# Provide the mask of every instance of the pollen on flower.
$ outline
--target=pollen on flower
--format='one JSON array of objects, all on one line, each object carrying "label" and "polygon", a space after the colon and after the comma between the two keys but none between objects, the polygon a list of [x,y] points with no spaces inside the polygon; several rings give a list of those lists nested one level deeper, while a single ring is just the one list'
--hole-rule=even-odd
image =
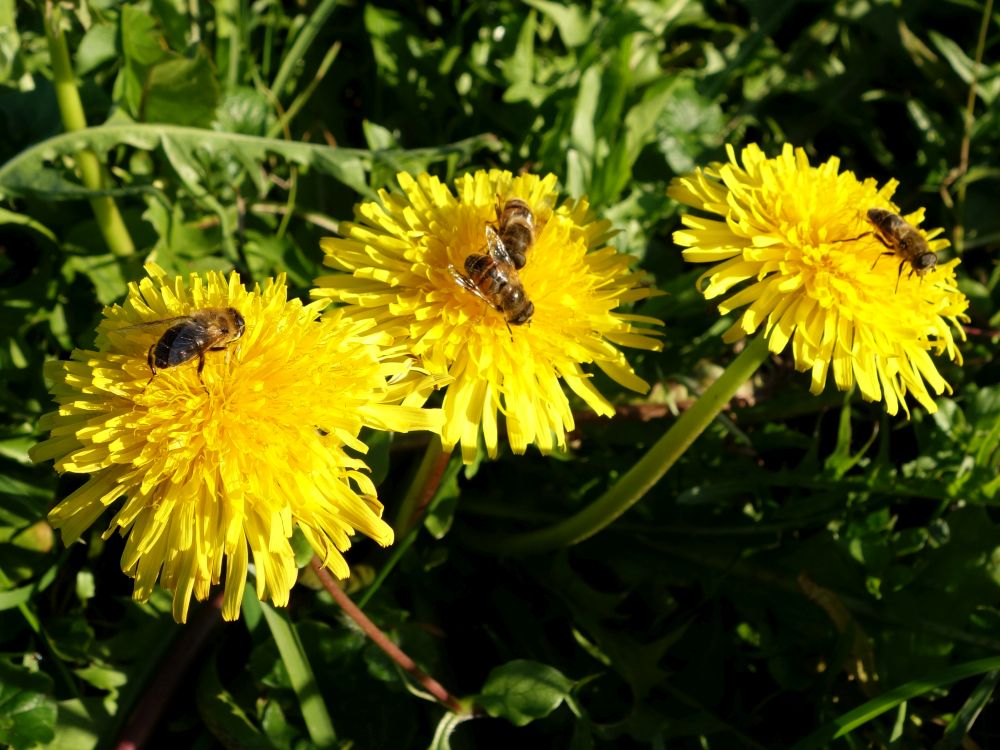
[{"label": "pollen on flower", "polygon": [[[255,566],[257,595],[284,606],[298,574],[290,541],[296,525],[322,560],[340,578],[349,574],[344,555],[356,530],[387,546],[394,538],[362,459],[344,450],[366,451],[358,436],[363,425],[386,430],[440,429],[441,412],[399,405],[415,391],[426,387],[393,349],[383,349],[388,337],[371,331],[368,323],[319,316],[325,301],[304,305],[288,298],[283,276],[247,291],[235,273],[171,278],[152,263],[146,279],[131,285],[125,304],[106,309],[93,351],[74,350],[71,360],[48,362],[47,371],[59,409],[43,417],[40,426],[52,435],[30,451],[35,462],[54,459],[57,471],[90,474],[89,481],[56,506],[49,516],[68,544],[78,539],[108,508],[123,499],[105,536],[119,530],[127,539],[121,568],[135,579],[134,598],[145,601],[157,581],[174,592],[174,617],[184,622],[191,597],[206,599],[210,586],[225,578],[224,617],[237,618],[251,560]],[[220,351],[206,351],[203,372],[198,372],[197,358],[162,369],[151,379],[146,353],[172,325],[185,325],[193,312],[214,308],[233,308],[246,321],[243,335]]]},{"label": "pollen on flower", "polygon": [[[956,258],[913,273],[912,258],[868,217],[870,209],[901,213],[891,199],[898,183],[890,181],[879,189],[873,179],[860,180],[850,171],[840,171],[836,157],[812,167],[804,151],[785,145],[780,156],[768,159],[757,145],[749,145],[738,158],[728,146],[729,159],[673,181],[668,195],[715,218],[686,214],[674,238],[688,261],[713,264],[698,281],[705,298],[725,297],[719,304],[720,313],[741,312],[726,337],[730,341],[763,329],[771,352],[781,353],[790,343],[796,369],[811,372],[811,392],[822,392],[831,369],[837,387],[844,391],[856,384],[866,400],[883,400],[890,415],[908,408],[904,397],[909,393],[930,412],[937,410],[928,388],[936,394],[951,390],[930,358],[932,352],[962,363],[953,331],[964,341],[960,322],[966,320],[967,299],[956,289]],[[949,245],[939,230],[922,231],[923,208],[900,216],[918,236],[918,246],[936,254]]]},{"label": "pollen on flower", "polygon": [[[498,415],[505,417],[508,441],[514,453],[523,453],[531,443],[545,453],[565,446],[565,434],[575,426],[564,384],[600,415],[612,415],[612,405],[596,390],[588,367],[593,365],[627,388],[644,392],[648,385],[634,373],[618,346],[659,349],[657,319],[621,311],[619,307],[657,294],[639,273],[629,270],[630,258],[605,245],[612,233],[608,222],[595,220],[585,199],[559,202],[555,176],[515,175],[494,169],[458,178],[455,191],[428,174],[398,174],[401,193],[381,191],[377,202],[366,202],[357,208],[357,224],[341,224],[344,237],[322,240],[328,266],[343,272],[320,277],[313,295],[348,303],[336,311],[351,320],[371,322],[408,349],[431,374],[451,380],[443,399],[445,418],[442,439],[447,450],[460,443],[465,461],[474,460],[481,436],[491,458],[498,454]],[[491,240],[491,234],[504,235],[501,219],[508,201],[522,201],[513,214],[531,217],[532,234],[521,266],[505,260],[506,247]],[[498,296],[519,283],[530,309]],[[486,255],[476,270],[484,269],[478,280],[466,275],[466,258]],[[513,240],[513,230],[506,235],[512,248],[526,239]]]}]

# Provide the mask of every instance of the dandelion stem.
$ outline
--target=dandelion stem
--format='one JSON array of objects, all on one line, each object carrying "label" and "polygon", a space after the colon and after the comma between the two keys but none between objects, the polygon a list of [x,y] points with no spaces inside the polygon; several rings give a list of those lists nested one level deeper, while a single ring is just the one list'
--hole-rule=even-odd
[{"label": "dandelion stem", "polygon": [[260,601],[260,609],[271,632],[299,704],[307,730],[314,745],[319,748],[327,748],[336,746],[336,736],[331,718],[318,688],[316,678],[297,632],[285,609],[273,607]]},{"label": "dandelion stem", "polygon": [[762,335],[751,340],[742,353],[728,366],[724,372],[648,451],[641,459],[598,499],[571,517],[549,527],[508,537],[499,545],[505,552],[532,553],[571,545],[587,539],[609,525],[643,497],[663,476],[728,403],[738,388],[746,382],[766,359],[768,352],[766,341]]},{"label": "dandelion stem", "polygon": [[403,536],[417,523],[424,510],[433,498],[440,485],[451,456],[451,452],[445,452],[439,436],[432,436],[424,455],[397,513],[394,529],[397,536]]},{"label": "dandelion stem", "polygon": [[442,705],[454,713],[461,715],[469,714],[468,710],[437,681],[418,667],[415,662],[385,635],[360,609],[340,587],[322,564],[318,557],[314,555],[311,564],[319,579],[338,605],[378,647],[398,665],[418,682]]},{"label": "dandelion stem", "polygon": [[122,731],[115,746],[116,750],[135,750],[146,746],[155,733],[156,726],[191,666],[198,658],[210,636],[222,623],[221,612],[224,593],[220,591],[207,603],[197,610],[193,620],[174,641],[169,652],[159,663],[157,672],[149,681],[147,688],[140,698],[125,727]]},{"label": "dandelion stem", "polygon": [[[72,65],[66,40],[61,25],[60,8],[51,1],[46,3],[45,28],[50,54],[57,100],[64,127],[68,132],[85,129],[87,124]],[[105,195],[91,198],[90,203],[98,225],[106,243],[113,254],[119,256],[132,255],[135,250],[133,241],[112,197]],[[76,162],[84,185],[90,190],[103,190],[107,188],[104,170],[95,153],[88,150],[80,150],[76,155]]]}]

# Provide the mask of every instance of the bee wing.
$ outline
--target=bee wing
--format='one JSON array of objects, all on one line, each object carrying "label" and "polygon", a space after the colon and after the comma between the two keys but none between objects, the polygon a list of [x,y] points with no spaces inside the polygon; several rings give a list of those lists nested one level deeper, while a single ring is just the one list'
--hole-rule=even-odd
[{"label": "bee wing", "polygon": [[454,265],[449,265],[449,270],[457,283],[468,291],[472,293],[492,306],[495,306],[488,297],[484,295],[476,285],[467,277],[458,272]]},{"label": "bee wing", "polygon": [[505,263],[512,267],[515,265],[512,257],[502,241],[499,235],[493,227],[487,226],[486,230],[487,234],[487,238],[488,252],[495,262],[500,263]]},{"label": "bee wing", "polygon": [[[171,340],[165,342],[168,346],[167,362],[169,366],[174,366],[190,360],[194,356],[203,352],[212,346],[214,342],[218,340],[218,336],[213,336],[211,331],[201,326],[192,325],[188,326],[178,326],[171,330],[176,332]],[[168,338],[169,333],[163,339]]]},{"label": "bee wing", "polygon": [[176,323],[182,321],[188,321],[192,319],[191,316],[178,316],[170,318],[161,319],[139,323],[110,330],[114,332],[121,332],[158,326],[165,324]]}]

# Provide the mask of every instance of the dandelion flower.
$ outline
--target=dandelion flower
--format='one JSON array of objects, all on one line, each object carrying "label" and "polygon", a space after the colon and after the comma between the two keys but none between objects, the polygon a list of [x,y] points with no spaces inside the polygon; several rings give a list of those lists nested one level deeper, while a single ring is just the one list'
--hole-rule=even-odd
[{"label": "dandelion flower", "polygon": [[[811,393],[822,393],[831,367],[837,388],[847,390],[856,383],[866,401],[884,400],[887,411],[896,415],[900,406],[909,414],[905,399],[907,392],[932,414],[937,409],[929,391],[939,394],[951,390],[931,359],[931,353],[962,363],[953,330],[964,340],[962,327],[968,302],[956,287],[957,258],[939,264],[922,275],[913,275],[909,266],[900,269],[901,257],[881,257],[888,252],[864,217],[872,207],[901,212],[890,199],[898,184],[894,179],[879,189],[873,179],[859,180],[851,171],[840,171],[837,157],[813,167],[803,150],[786,145],[780,156],[768,160],[757,145],[749,145],[738,160],[731,146],[728,161],[675,180],[667,193],[677,201],[719,218],[684,215],[684,228],[673,235],[688,261],[715,264],[698,280],[706,299],[728,295],[719,306],[721,314],[742,310],[736,323],[725,335],[730,341],[763,329],[770,351],[778,354],[790,343],[796,369],[811,372]],[[937,231],[918,230],[934,253],[949,245]],[[923,220],[923,208],[902,217],[917,228]],[[732,294],[732,288],[750,281]]]},{"label": "dandelion flower", "polygon": [[[585,366],[594,365],[622,386],[642,392],[649,386],[634,373],[618,346],[659,349],[655,331],[645,326],[658,325],[657,319],[615,311],[620,306],[655,294],[628,267],[630,258],[605,245],[611,235],[609,222],[594,220],[584,199],[557,204],[556,178],[492,170],[459,177],[455,192],[431,175],[397,175],[402,193],[380,192],[380,201],[364,203],[357,210],[359,224],[342,224],[343,238],[322,240],[327,265],[349,273],[320,277],[315,295],[349,303],[342,313],[350,320],[371,322],[408,348],[430,374],[452,378],[442,401],[446,419],[441,438],[446,451],[460,443],[464,460],[473,461],[481,434],[489,456],[496,457],[498,445],[498,412],[505,416],[508,440],[514,453],[522,453],[533,443],[544,453],[565,446],[565,435],[575,424],[563,383],[599,414],[610,416],[614,409],[596,388]],[[525,201],[534,218],[535,236],[518,276],[535,311],[527,324],[509,327],[503,314],[457,283],[448,266],[461,270],[468,255],[487,253],[487,226],[497,223],[499,205],[515,198]]]},{"label": "dandelion flower", "polygon": [[[319,317],[325,300],[305,305],[288,299],[283,276],[247,291],[235,273],[169,278],[161,268],[149,264],[148,277],[130,287],[125,304],[106,308],[93,351],[76,350],[69,361],[51,361],[46,368],[59,409],[41,419],[52,435],[31,450],[35,462],[54,459],[57,471],[92,475],[85,484],[56,506],[49,516],[68,544],[78,539],[108,506],[125,497],[105,536],[117,529],[127,538],[121,568],[135,579],[134,599],[147,600],[157,580],[174,592],[173,613],[177,621],[185,621],[191,595],[205,600],[211,585],[220,582],[225,561],[224,617],[238,617],[251,554],[255,566],[257,595],[284,606],[298,574],[290,541],[296,525],[328,568],[343,579],[350,572],[342,555],[356,529],[385,546],[394,540],[363,461],[344,450],[365,451],[357,436],[362,426],[398,431],[440,428],[440,412],[397,405],[417,384],[403,365],[388,361],[384,334],[371,333],[363,322]],[[151,380],[145,353],[171,325],[143,326],[147,322],[182,316],[201,309],[227,307],[240,311],[246,323],[244,336],[223,351],[207,351],[202,374],[195,361],[162,369]]]}]

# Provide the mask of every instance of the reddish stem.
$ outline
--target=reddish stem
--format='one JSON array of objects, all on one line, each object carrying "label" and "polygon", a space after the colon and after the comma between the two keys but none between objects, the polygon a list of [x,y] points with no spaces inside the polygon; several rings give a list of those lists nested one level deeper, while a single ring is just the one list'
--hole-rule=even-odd
[{"label": "reddish stem", "polygon": [[340,587],[329,572],[323,567],[318,557],[312,556],[311,565],[325,588],[344,611],[376,645],[426,689],[437,701],[454,713],[462,715],[468,714],[468,710],[437,681],[417,666],[415,662],[388,638],[361,610]]},{"label": "reddish stem", "polygon": [[116,750],[138,750],[146,745],[182,679],[201,651],[203,645],[214,630],[222,624],[221,613],[224,592],[220,590],[217,594],[196,611],[191,621],[176,638],[167,655],[160,664],[158,672],[153,678],[136,706],[128,723],[122,732],[115,746]]},{"label": "reddish stem", "polygon": [[434,497],[441,484],[445,472],[448,466],[451,456],[451,452],[443,452],[436,459],[432,467],[419,497],[418,503],[413,515],[409,520],[410,528],[418,522],[423,515],[426,508]]},{"label": "reddish stem", "polygon": [[967,335],[976,336],[995,337],[1000,336],[1000,329],[986,329],[968,326],[962,326]]}]

